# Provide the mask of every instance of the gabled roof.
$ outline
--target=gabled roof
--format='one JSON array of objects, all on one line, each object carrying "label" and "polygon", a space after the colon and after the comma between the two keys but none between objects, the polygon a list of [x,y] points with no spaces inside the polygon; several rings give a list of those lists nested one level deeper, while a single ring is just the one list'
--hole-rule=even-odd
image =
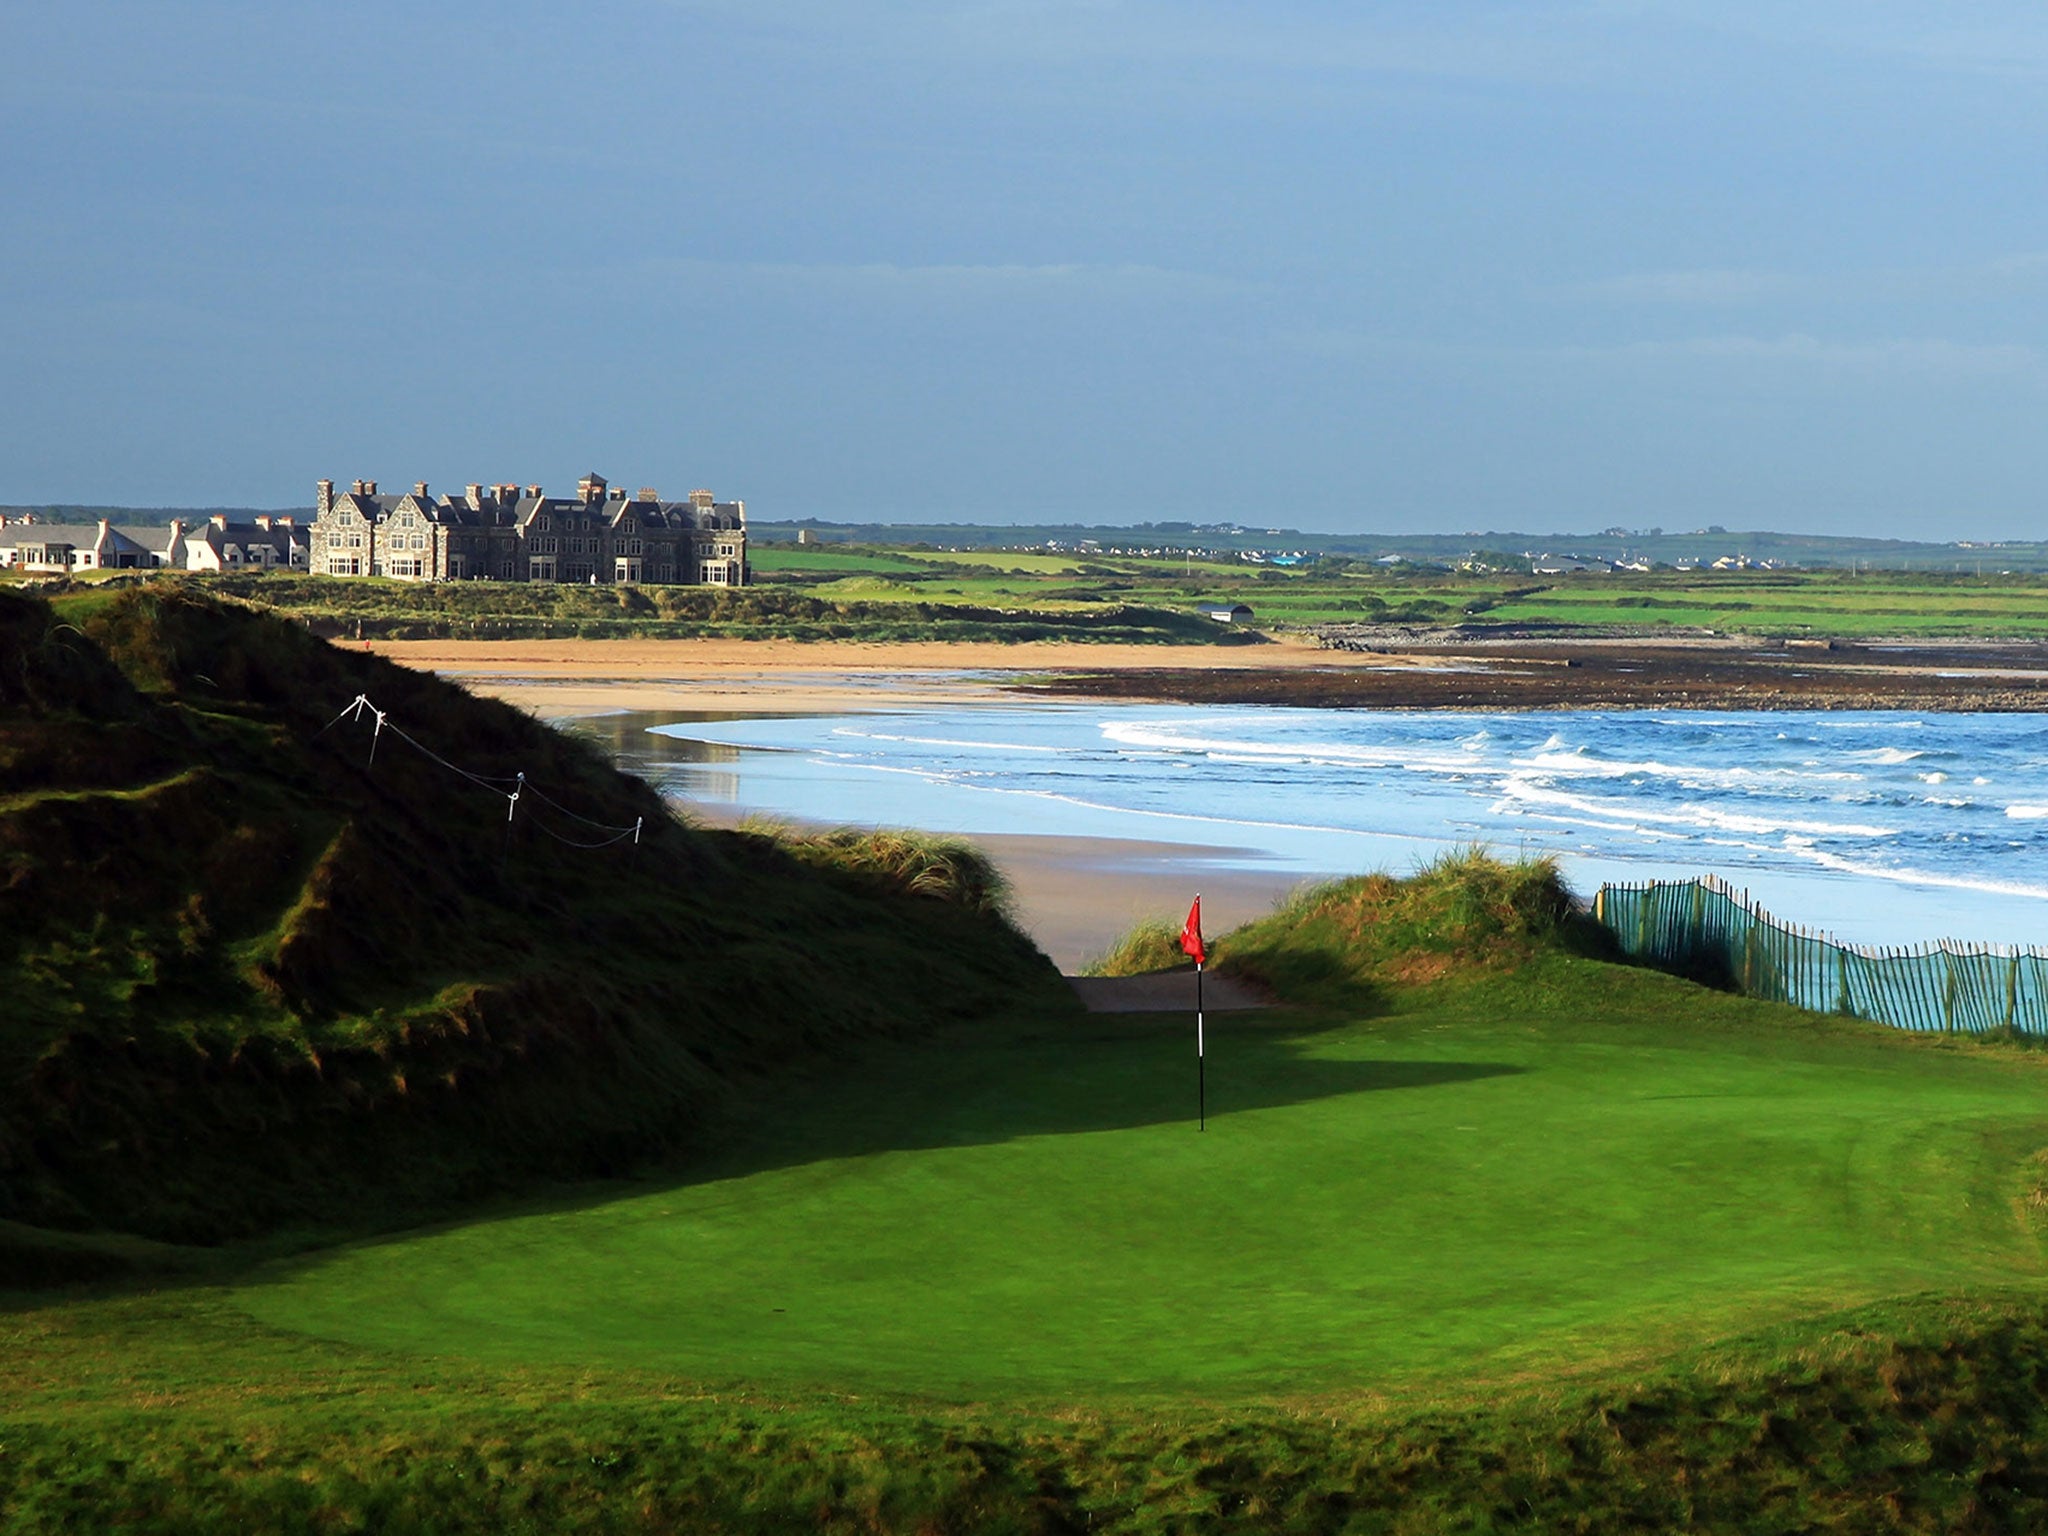
[{"label": "gabled roof", "polygon": [[[97,545],[100,539],[100,525],[96,523],[84,524],[63,524],[38,521],[31,523],[10,523],[0,531],[0,544],[15,546],[22,544],[67,544],[75,548],[85,548]],[[147,547],[109,526],[109,543],[118,547],[125,544],[134,552],[147,552]]]}]

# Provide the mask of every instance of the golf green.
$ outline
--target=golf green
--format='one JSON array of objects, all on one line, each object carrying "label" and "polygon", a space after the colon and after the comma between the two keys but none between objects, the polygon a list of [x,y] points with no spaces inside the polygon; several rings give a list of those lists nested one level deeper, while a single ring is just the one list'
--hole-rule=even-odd
[{"label": "golf green", "polygon": [[1705,992],[1663,976],[1558,957],[1510,978],[1419,992],[1384,1016],[1334,1019],[1282,1012],[1211,1020],[1208,1130],[1196,1131],[1192,1028],[1176,1016],[1010,1021],[897,1048],[781,1095],[747,1138],[687,1178],[348,1247],[259,1274],[232,1294],[262,1324],[391,1354],[654,1370],[693,1383],[974,1398],[1285,1396],[1577,1374],[1888,1296],[2031,1284],[2044,1266],[2023,1195],[2048,1139],[2048,1060],[2018,1048],[1929,1041]]}]

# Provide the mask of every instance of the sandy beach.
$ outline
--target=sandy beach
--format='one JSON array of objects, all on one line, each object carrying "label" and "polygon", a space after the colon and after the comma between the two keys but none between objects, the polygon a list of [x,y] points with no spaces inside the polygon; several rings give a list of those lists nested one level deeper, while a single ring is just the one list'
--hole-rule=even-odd
[{"label": "sandy beach", "polygon": [[[1794,646],[1723,639],[1700,642],[1535,639],[1479,649],[1415,644],[1406,650],[1330,651],[1303,643],[1213,647],[1104,647],[1069,644],[980,645],[682,641],[377,642],[375,650],[556,720],[638,710],[667,710],[713,716],[765,716],[1012,702],[1027,697],[1305,705],[1355,709],[1791,708],[1979,711],[2048,710],[2048,655],[2041,646],[1978,643]],[[1012,834],[979,839],[1013,881],[1019,918],[1047,952],[1069,971],[1106,948],[1136,920],[1179,916],[1199,888],[1215,933],[1263,912],[1305,878],[1298,868],[1263,872],[1255,855],[1216,867],[1231,851],[1173,843]],[[691,801],[692,812],[715,822],[726,809]]]},{"label": "sandy beach", "polygon": [[[682,708],[764,714],[795,713],[951,699],[986,702],[1004,698],[1006,688],[1028,681],[1157,666],[1161,647],[1045,642],[1009,644],[925,642],[896,643],[686,640],[372,641],[366,647],[406,665],[428,669],[554,718],[620,709]],[[1255,654],[1259,668],[1311,668],[1348,660],[1308,644],[1278,642],[1266,645],[1173,648],[1173,665],[1196,670],[1245,668]],[[1348,658],[1350,666],[1378,664],[1375,658]]]},{"label": "sandy beach", "polygon": [[[1220,850],[1167,842],[1060,836],[998,835],[974,838],[1011,883],[1013,917],[1063,971],[1073,974],[1141,920],[1164,919],[1179,925],[1195,895],[1202,897],[1205,932],[1215,936],[1266,913],[1305,880],[1298,871],[1215,868],[1212,861],[1221,854],[1257,858],[1251,850]],[[733,826],[745,817],[731,806],[686,801],[686,815],[702,826]]]},{"label": "sandy beach", "polygon": [[[716,641],[422,642],[377,642],[375,649],[395,661],[433,671],[555,721],[642,708],[767,715],[872,709],[940,703],[994,703],[1015,698],[1004,685],[1084,666],[1131,666],[1158,659],[1156,648],[1065,645],[813,645]],[[1202,895],[1208,931],[1217,934],[1264,913],[1304,880],[1299,871],[1215,868],[1218,854],[1253,853],[1148,841],[1015,835],[977,838],[1011,882],[1018,921],[1063,969],[1072,972],[1140,920],[1167,917],[1178,924],[1195,894]],[[1294,667],[1327,664],[1330,654],[1303,645],[1258,647],[1261,662]],[[707,826],[731,825],[743,814],[718,803],[685,802],[688,815]],[[1242,665],[1245,648],[1193,652],[1194,665]]]},{"label": "sandy beach", "polygon": [[855,693],[882,705],[946,696],[987,700],[1018,690],[1048,695],[1205,703],[1264,703],[1333,708],[1464,709],[1797,708],[1995,712],[2048,710],[2048,643],[1991,641],[1791,642],[1741,637],[1491,636],[1403,631],[1375,637],[1348,636],[1334,649],[1294,636],[1259,644],[1173,647],[1055,643],[890,643],[697,640],[375,641],[371,648],[395,660],[464,680],[483,691],[517,690],[526,705],[554,715],[622,708],[680,707],[749,713],[784,713],[843,708]]}]

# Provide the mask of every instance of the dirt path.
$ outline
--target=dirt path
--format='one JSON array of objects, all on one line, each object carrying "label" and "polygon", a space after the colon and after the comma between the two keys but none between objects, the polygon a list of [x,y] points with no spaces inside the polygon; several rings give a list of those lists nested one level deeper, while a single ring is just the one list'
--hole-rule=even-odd
[{"label": "dirt path", "polygon": [[[1196,1003],[1195,973],[1190,970],[1119,978],[1067,977],[1089,1011],[1107,1013],[1164,1012],[1194,1013]],[[1205,975],[1202,980],[1202,1001],[1206,1012],[1242,1011],[1273,1006],[1273,999],[1246,983],[1225,976]]]}]

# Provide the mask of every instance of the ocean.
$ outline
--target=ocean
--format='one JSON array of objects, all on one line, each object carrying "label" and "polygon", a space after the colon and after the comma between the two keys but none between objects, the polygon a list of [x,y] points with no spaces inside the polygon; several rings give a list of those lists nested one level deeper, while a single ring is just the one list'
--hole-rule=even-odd
[{"label": "ocean", "polygon": [[1326,874],[1410,867],[1446,849],[1478,842],[1503,855],[1554,854],[1582,893],[1604,881],[1678,878],[1710,871],[1748,889],[1781,917],[1868,944],[1939,938],[2048,945],[2048,716],[1649,711],[1484,714],[1046,702],[716,721],[615,717],[606,735],[628,765],[684,798],[712,798],[768,815],[974,834],[1041,833],[1185,843],[1199,863]]}]

